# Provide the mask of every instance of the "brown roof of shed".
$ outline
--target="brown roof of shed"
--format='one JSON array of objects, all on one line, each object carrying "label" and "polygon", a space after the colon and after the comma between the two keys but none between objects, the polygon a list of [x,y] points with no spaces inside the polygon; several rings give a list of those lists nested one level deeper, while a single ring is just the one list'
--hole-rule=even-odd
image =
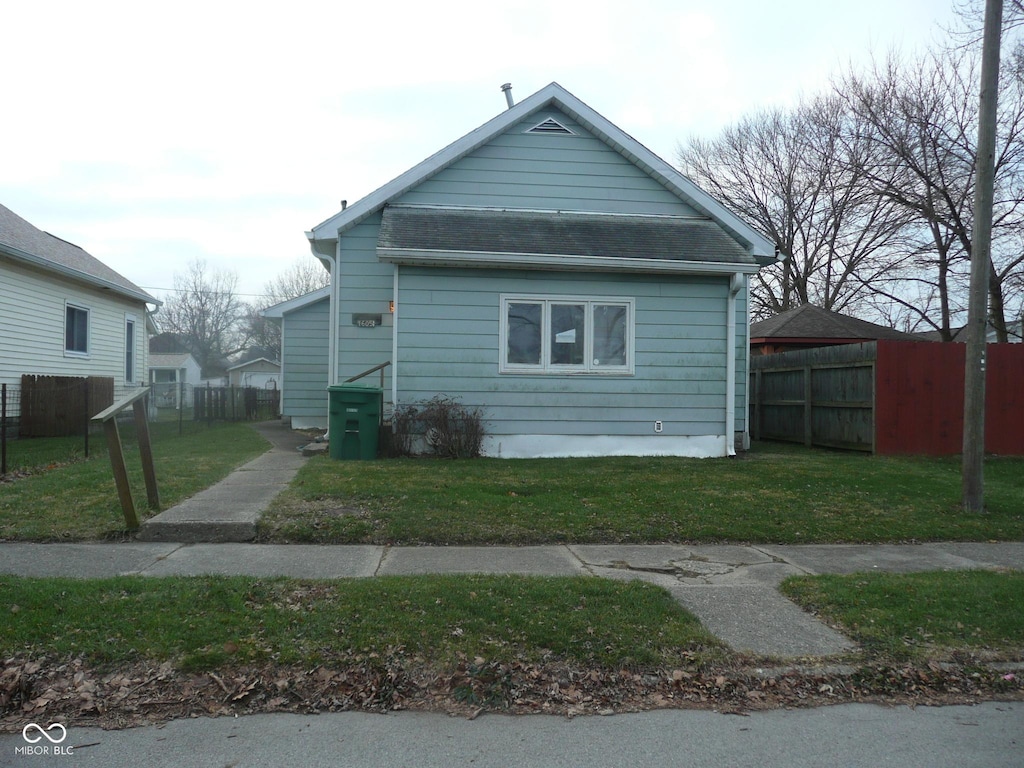
[{"label": "brown roof of shed", "polygon": [[767,338],[778,339],[855,339],[874,340],[881,339],[904,340],[922,340],[919,335],[906,333],[887,327],[831,311],[810,304],[806,304],[762,321],[752,323],[750,327],[750,340]]}]

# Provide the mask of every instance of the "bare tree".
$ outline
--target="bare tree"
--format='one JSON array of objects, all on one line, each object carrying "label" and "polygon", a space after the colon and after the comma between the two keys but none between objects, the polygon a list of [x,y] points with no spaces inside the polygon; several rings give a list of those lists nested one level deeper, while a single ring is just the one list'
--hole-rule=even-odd
[{"label": "bare tree", "polygon": [[242,322],[247,307],[237,296],[237,275],[232,272],[209,270],[204,261],[198,260],[189,264],[188,272],[174,275],[174,293],[167,298],[160,316],[162,324],[168,330],[180,336],[199,362],[204,376],[212,376],[220,372],[226,358],[242,349],[248,340]]},{"label": "bare tree", "polygon": [[251,343],[279,359],[281,354],[281,334],[279,325],[266,319],[262,314],[264,310],[276,304],[313,292],[330,284],[330,275],[317,260],[310,256],[297,261],[264,285],[264,295],[247,307],[245,323]]},{"label": "bare tree", "polygon": [[819,97],[789,112],[777,109],[746,117],[713,140],[693,139],[677,152],[681,167],[692,179],[776,242],[784,256],[781,265],[759,272],[754,286],[752,313],[762,318],[808,302],[839,311],[859,304],[868,293],[865,288],[879,275],[891,272],[898,257],[894,244],[900,237],[908,216],[891,200],[874,194],[863,169],[873,164],[875,147],[866,137],[859,141],[852,138],[863,132],[838,99]]},{"label": "bare tree", "polygon": [[264,289],[266,295],[263,300],[268,307],[278,303],[299,297],[319,289],[326,287],[330,284],[330,274],[317,259],[311,256],[306,256],[298,260],[272,280],[266,283]]},{"label": "bare tree", "polygon": [[[943,340],[951,340],[955,332],[953,319],[964,311],[972,242],[974,186],[977,156],[978,50],[961,46],[931,53],[909,65],[892,57],[865,75],[850,73],[836,87],[848,110],[871,129],[869,134],[876,162],[864,169],[875,193],[903,207],[913,218],[905,232],[916,245],[910,253],[914,268],[894,281],[871,286],[871,291],[918,313],[921,320],[941,332]],[[1018,69],[1017,75],[1005,78],[1001,87],[996,162],[996,188],[989,290],[990,321],[1000,341],[1006,341],[1006,285],[1011,284],[1024,261],[1020,245],[1024,208],[1021,193],[1024,182],[1024,83]],[[935,300],[924,305],[918,303],[922,294]]]}]

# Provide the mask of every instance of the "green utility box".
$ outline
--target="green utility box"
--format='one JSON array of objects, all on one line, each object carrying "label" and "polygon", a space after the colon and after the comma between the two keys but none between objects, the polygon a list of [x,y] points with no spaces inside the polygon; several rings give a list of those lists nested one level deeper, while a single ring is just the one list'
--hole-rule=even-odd
[{"label": "green utility box", "polygon": [[377,457],[383,390],[379,388],[348,384],[328,386],[329,396],[329,456],[334,459],[372,460]]}]

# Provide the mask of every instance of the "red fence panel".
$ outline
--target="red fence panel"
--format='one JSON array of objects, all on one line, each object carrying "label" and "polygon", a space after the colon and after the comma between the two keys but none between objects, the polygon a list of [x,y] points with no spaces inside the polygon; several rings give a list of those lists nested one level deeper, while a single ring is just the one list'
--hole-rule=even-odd
[{"label": "red fence panel", "polygon": [[[875,418],[876,432],[876,452],[880,454],[909,454],[954,455],[962,452],[965,345],[957,343],[878,341],[877,348]],[[986,452],[1024,455],[1024,344],[990,344],[987,351],[986,420]]]},{"label": "red fence panel", "polygon": [[988,344],[986,360],[986,417],[985,434],[986,452],[1008,455],[1024,455],[1024,344]]}]

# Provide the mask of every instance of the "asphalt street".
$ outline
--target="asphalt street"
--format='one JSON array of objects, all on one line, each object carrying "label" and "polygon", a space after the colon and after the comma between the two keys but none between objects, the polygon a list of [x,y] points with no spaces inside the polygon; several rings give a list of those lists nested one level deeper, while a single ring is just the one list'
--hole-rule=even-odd
[{"label": "asphalt street", "polygon": [[[116,731],[70,727],[61,754],[24,754],[27,743],[21,733],[0,735],[0,765],[15,768],[90,766],[106,768],[275,768],[294,766],[305,768],[385,767],[390,768],[505,768],[512,766],[555,768],[682,768],[710,766],[717,768],[821,768],[828,765],[849,768],[1019,768],[1024,762],[1024,703],[986,703],[974,706],[891,708],[863,703],[797,710],[776,710],[741,716],[702,711],[664,710],[631,714],[579,717],[483,715],[474,721],[433,713],[274,715],[170,721],[167,725]],[[41,747],[49,742],[34,730],[27,734]]]}]

